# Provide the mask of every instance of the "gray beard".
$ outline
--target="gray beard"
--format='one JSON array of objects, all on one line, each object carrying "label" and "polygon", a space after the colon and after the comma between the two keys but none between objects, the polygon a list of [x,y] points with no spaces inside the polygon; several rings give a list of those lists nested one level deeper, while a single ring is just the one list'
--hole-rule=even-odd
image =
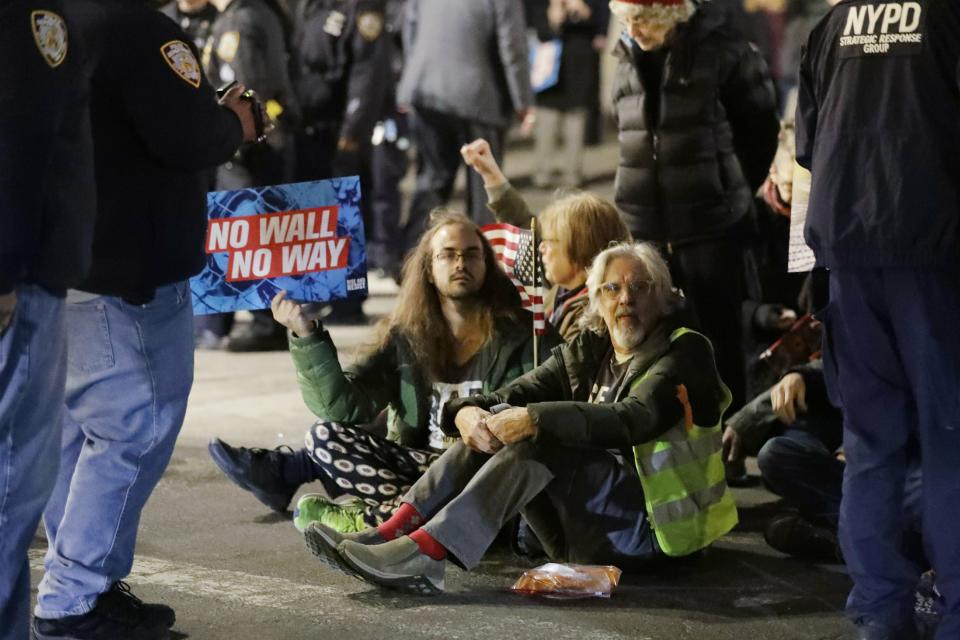
[{"label": "gray beard", "polygon": [[632,331],[622,331],[619,327],[615,327],[612,332],[612,336],[620,347],[631,351],[636,349],[643,341],[645,337],[645,332],[642,328]]}]

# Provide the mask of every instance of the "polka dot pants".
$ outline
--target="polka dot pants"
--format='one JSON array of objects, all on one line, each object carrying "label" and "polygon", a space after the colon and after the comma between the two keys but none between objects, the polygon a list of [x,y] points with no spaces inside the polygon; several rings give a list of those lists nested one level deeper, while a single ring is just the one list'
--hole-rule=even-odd
[{"label": "polka dot pants", "polygon": [[440,455],[435,452],[410,448],[354,427],[318,420],[305,435],[305,445],[311,459],[344,493],[359,498],[366,504],[364,519],[369,526],[376,526],[388,519],[399,506],[401,498]]}]

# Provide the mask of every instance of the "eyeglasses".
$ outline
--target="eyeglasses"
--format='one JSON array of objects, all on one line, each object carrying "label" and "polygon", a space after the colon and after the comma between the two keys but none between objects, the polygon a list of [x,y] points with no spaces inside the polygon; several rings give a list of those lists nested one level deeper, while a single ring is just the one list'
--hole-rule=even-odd
[{"label": "eyeglasses", "polygon": [[434,259],[439,262],[446,265],[451,265],[462,259],[466,265],[476,265],[483,261],[483,255],[480,249],[468,249],[464,251],[459,251],[450,249],[446,249],[434,255]]},{"label": "eyeglasses", "polygon": [[602,296],[608,300],[618,300],[625,289],[631,297],[648,294],[653,284],[653,280],[640,280],[638,281],[630,281],[626,283],[616,282],[611,282],[601,285],[599,289]]}]

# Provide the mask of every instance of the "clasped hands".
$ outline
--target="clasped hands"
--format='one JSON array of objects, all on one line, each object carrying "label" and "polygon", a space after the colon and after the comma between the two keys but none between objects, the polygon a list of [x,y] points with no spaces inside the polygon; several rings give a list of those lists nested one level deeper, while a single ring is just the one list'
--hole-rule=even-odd
[{"label": "clasped hands", "polygon": [[465,444],[473,450],[493,455],[506,444],[511,444],[536,436],[537,427],[526,408],[522,407],[510,408],[494,414],[477,407],[465,407],[456,414],[455,423]]}]

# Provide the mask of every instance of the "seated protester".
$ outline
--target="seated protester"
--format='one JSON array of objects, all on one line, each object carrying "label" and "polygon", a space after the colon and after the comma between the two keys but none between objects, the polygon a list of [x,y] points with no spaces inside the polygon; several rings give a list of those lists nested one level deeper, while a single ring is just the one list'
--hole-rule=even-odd
[{"label": "seated protester", "polygon": [[[830,404],[824,379],[822,359],[816,359],[787,373],[774,385],[728,419],[723,437],[725,457],[728,461],[740,461],[747,455],[756,454],[761,475],[767,488],[784,499],[789,511],[773,516],[763,535],[770,546],[784,553],[815,562],[842,562],[837,540],[838,519],[845,463],[838,453],[842,444],[843,428],[841,412]],[[909,520],[916,524],[916,530],[907,535],[906,546],[918,546],[919,525],[920,476],[912,472],[905,487],[904,510],[917,515]]]},{"label": "seated protester", "polygon": [[[569,342],[575,339],[581,330],[579,320],[587,306],[588,300],[586,288],[587,268],[598,253],[614,242],[629,242],[632,238],[613,204],[590,193],[575,193],[556,200],[537,216],[539,224],[537,233],[546,279],[553,285],[544,298],[545,312],[550,323],[557,328],[565,341]],[[486,140],[478,139],[460,149],[464,161],[481,175],[488,195],[488,206],[498,221],[529,229],[531,219],[535,217],[518,191],[512,187],[498,165]]]},{"label": "seated protester", "polygon": [[660,556],[684,556],[704,548],[731,530],[737,522],[736,506],[723,478],[720,425],[731,394],[718,377],[711,345],[705,337],[681,326],[667,266],[653,245],[620,243],[599,253],[593,263],[588,280],[590,305],[582,321],[585,329],[574,342],[555,348],[547,362],[495,393],[453,400],[443,409],[443,431],[462,435],[412,487],[394,516],[375,529],[344,535],[315,522],[306,531],[308,546],[323,561],[379,586],[433,594],[443,589],[446,557],[468,569],[476,567],[503,524],[518,513],[523,514],[552,560],[629,566]]},{"label": "seated protester", "polygon": [[[291,330],[290,347],[304,401],[320,419],[306,434],[305,448],[294,452],[233,447],[218,439],[211,440],[209,451],[218,467],[232,480],[275,511],[284,511],[301,484],[320,479],[331,498],[346,494],[356,499],[344,506],[319,495],[306,495],[298,502],[295,524],[301,529],[315,519],[347,532],[379,524],[393,512],[400,498],[451,442],[440,429],[440,410],[449,399],[493,391],[533,368],[532,316],[523,310],[517,289],[498,266],[489,243],[472,221],[460,214],[439,212],[404,266],[403,282],[393,312],[380,323],[378,339],[368,354],[345,371],[341,369],[336,348],[328,332],[306,316],[303,307],[279,294],[273,301],[274,318]],[[380,437],[359,426],[372,422],[387,409],[387,438]],[[540,339],[547,350],[560,341],[552,330]]]}]

